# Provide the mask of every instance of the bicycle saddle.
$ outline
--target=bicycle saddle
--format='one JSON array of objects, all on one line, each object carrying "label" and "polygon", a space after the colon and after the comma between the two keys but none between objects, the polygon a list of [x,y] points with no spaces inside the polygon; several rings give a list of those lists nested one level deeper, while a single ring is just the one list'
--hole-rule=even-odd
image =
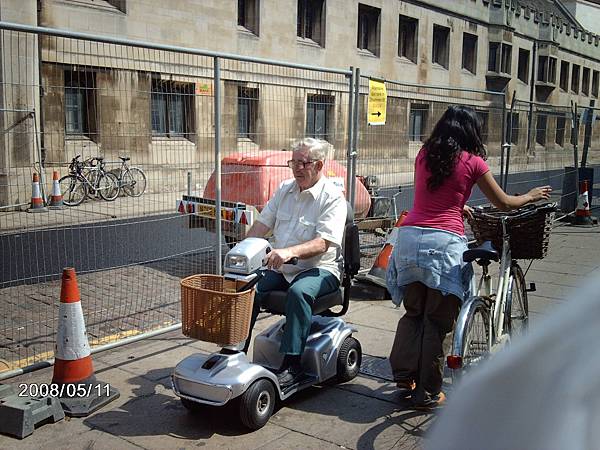
[{"label": "bicycle saddle", "polygon": [[122,156],[119,157],[123,162],[131,160],[130,159],[130,157],[120,157]]},{"label": "bicycle saddle", "polygon": [[486,241],[479,246],[475,248],[466,250],[463,254],[463,258],[464,262],[471,262],[477,259],[490,260],[495,261],[499,261],[499,253],[493,247],[491,241]]}]

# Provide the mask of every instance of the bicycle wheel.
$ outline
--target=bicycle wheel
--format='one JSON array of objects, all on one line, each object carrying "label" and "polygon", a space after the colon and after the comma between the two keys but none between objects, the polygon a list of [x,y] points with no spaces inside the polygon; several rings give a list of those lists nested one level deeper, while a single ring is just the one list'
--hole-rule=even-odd
[{"label": "bicycle wheel", "polygon": [[118,180],[114,174],[110,173],[103,173],[99,175],[97,187],[98,186],[97,190],[102,198],[107,201],[112,201],[116,199],[119,193]]},{"label": "bicycle wheel", "polygon": [[132,197],[138,197],[142,195],[145,191],[147,182],[146,177],[144,173],[140,168],[132,167],[122,173],[122,188],[126,194]]},{"label": "bicycle wheel", "polygon": [[511,267],[510,278],[510,284],[506,302],[505,325],[507,331],[511,337],[522,335],[527,331],[528,323],[528,305],[527,292],[525,286],[525,279],[521,267],[516,263]]},{"label": "bicycle wheel", "polygon": [[[458,369],[452,370],[452,379],[455,381],[466,372],[472,369],[482,362],[490,352],[489,341],[489,318],[490,310],[482,300],[476,300],[474,305],[471,307],[465,320],[461,321],[463,327],[462,331],[457,328],[455,332],[455,340],[459,338],[460,342],[455,342],[461,350],[460,355],[462,359],[462,368]],[[457,327],[461,325],[457,324]]]},{"label": "bicycle wheel", "polygon": [[84,183],[75,176],[71,174],[72,175],[66,175],[59,179],[59,184],[63,199],[63,203],[68,206],[76,206],[82,203],[87,195],[87,189]]}]

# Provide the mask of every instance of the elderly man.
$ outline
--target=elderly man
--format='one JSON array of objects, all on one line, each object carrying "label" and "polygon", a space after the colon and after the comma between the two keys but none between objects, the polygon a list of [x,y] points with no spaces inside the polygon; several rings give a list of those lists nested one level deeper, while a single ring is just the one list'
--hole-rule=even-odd
[{"label": "elderly man", "polygon": [[[286,323],[279,351],[285,355],[282,366],[277,374],[280,385],[285,386],[295,383],[302,375],[301,358],[310,329],[312,317],[312,305],[317,297],[333,292],[340,287],[340,253],[347,212],[346,202],[341,190],[323,175],[323,170],[327,143],[316,139],[305,138],[294,145],[288,165],[293,171],[294,179],[284,181],[267,204],[249,231],[246,237],[264,237],[269,231],[273,231],[272,248],[265,263],[269,270],[257,285],[251,325],[252,330],[260,309],[262,300],[270,290],[287,291],[286,304]],[[295,257],[299,258],[297,265],[284,264]],[[250,340],[250,335],[243,350],[247,352]]]}]

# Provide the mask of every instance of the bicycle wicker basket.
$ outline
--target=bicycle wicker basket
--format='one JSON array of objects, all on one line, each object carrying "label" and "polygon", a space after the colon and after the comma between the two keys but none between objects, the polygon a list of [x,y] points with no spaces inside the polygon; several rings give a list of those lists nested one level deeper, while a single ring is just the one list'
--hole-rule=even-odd
[{"label": "bicycle wicker basket", "polygon": [[473,219],[468,220],[478,245],[486,241],[491,241],[494,248],[498,251],[502,251],[502,226],[501,217],[507,217],[506,223],[512,259],[540,259],[545,257],[547,253],[552,221],[556,210],[556,203],[548,203],[540,205],[529,205],[512,212],[504,212],[492,207],[481,207],[473,209]]},{"label": "bicycle wicker basket", "polygon": [[249,331],[255,289],[239,292],[235,291],[246,283],[242,281],[230,281],[221,276],[206,274],[197,274],[181,280],[182,331],[185,336],[220,345],[232,345],[243,341],[247,338]]}]

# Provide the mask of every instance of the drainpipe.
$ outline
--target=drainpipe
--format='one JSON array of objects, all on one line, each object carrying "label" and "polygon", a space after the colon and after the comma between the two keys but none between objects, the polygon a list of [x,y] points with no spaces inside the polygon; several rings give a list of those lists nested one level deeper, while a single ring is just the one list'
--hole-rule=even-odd
[{"label": "drainpipe", "polygon": [[532,136],[533,126],[533,107],[535,84],[537,68],[537,58],[538,42],[534,41],[532,60],[532,67],[530,92],[529,99],[529,115],[527,135],[527,146],[526,151],[527,157],[530,152]]}]

